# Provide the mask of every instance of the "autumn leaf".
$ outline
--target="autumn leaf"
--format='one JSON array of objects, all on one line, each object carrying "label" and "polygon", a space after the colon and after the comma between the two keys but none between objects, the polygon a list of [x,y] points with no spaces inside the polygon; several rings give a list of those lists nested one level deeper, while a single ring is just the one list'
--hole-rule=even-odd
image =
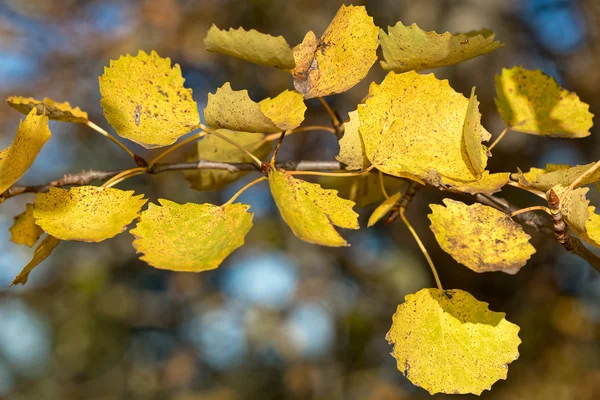
[{"label": "autumn leaf", "polygon": [[368,223],[368,227],[372,226],[384,217],[387,213],[391,211],[392,209],[400,199],[403,193],[398,192],[383,201],[373,212],[369,218]]},{"label": "autumn leaf", "polygon": [[269,173],[269,183],[272,194],[284,220],[290,227],[297,237],[307,242],[333,247],[348,246],[347,242],[339,235],[334,226],[347,229],[358,229],[358,215],[352,209],[355,203],[338,197],[336,190],[323,189],[320,185],[296,179],[285,171],[272,169]]},{"label": "autumn leaf", "polygon": [[129,224],[138,216],[141,208],[148,200],[142,199],[143,195],[133,196],[134,191],[124,191],[113,188],[106,188],[91,186],[82,186],[65,189],[51,187],[48,193],[36,193],[33,212],[36,224],[49,234],[61,240],[66,240],[90,242],[98,242],[111,238],[124,231]]},{"label": "autumn leaf", "polygon": [[459,290],[443,290],[428,288],[405,297],[405,302],[399,305],[393,317],[392,327],[385,338],[394,346],[392,355],[396,360],[399,371],[414,384],[426,390],[430,393],[465,394],[470,393],[478,395],[487,390],[497,381],[507,377],[508,364],[519,358],[518,347],[521,342],[518,336],[519,327],[505,319],[505,313],[489,311],[487,303],[481,302],[465,291]]},{"label": "autumn leaf", "polygon": [[[568,195],[560,201],[560,210],[564,221],[575,234],[585,241],[597,247],[600,247],[600,217],[595,212],[595,207],[589,205],[589,201],[586,196],[590,188],[579,188],[570,191]],[[561,185],[556,185],[551,189],[560,198],[562,197],[567,188]],[[546,195],[549,197],[549,193]]]},{"label": "autumn leaf", "polygon": [[29,98],[18,96],[11,96],[6,99],[9,106],[26,115],[29,114],[32,109],[36,109],[38,115],[46,115],[49,119],[66,122],[81,123],[86,123],[88,120],[87,112],[81,111],[79,107],[72,107],[69,102],[60,103],[48,98],[44,98],[42,101],[29,97]]},{"label": "autumn leaf", "polygon": [[192,90],[185,88],[180,67],[177,63],[172,68],[170,58],[162,58],[153,50],[150,55],[141,50],[137,56],[122,56],[117,61],[110,60],[110,67],[105,67],[103,75],[99,79],[101,96],[101,103],[106,118],[120,136],[133,141],[148,149],[170,145],[180,137],[197,128],[200,121],[197,106],[192,97]]},{"label": "autumn leaf", "polygon": [[46,142],[52,136],[48,127],[48,117],[43,115],[37,115],[36,111],[32,109],[24,120],[20,123],[13,143],[8,147],[0,152],[0,195],[9,188],[30,168],[38,154]]},{"label": "autumn leaf", "polygon": [[294,129],[302,123],[306,109],[303,96],[294,91],[285,91],[272,99],[268,98],[258,103],[250,99],[247,90],[233,91],[228,81],[213,94],[209,92],[207,106],[204,111],[206,123],[214,128],[223,128],[237,131],[265,133],[274,133]]},{"label": "autumn leaf", "polygon": [[[188,161],[196,161],[200,160],[213,161],[232,163],[243,163],[254,162],[249,156],[233,145],[214,135],[210,135],[197,142],[195,151],[188,157]],[[185,171],[185,177],[193,189],[201,191],[213,190],[217,190],[246,175],[248,172],[230,172],[226,170],[198,170],[196,171]],[[223,129],[219,129],[217,132],[230,139],[251,152],[260,159],[264,159],[269,153],[272,147],[272,143],[263,141],[264,135],[260,133],[237,132]]]},{"label": "autumn leaf", "polygon": [[[585,164],[571,167],[563,164],[558,165],[554,164],[546,164],[545,169],[537,168],[531,168],[529,172],[524,173],[520,172],[514,175],[518,182],[525,186],[540,190],[545,192],[557,185],[568,186],[592,167],[595,163]],[[593,173],[581,181],[576,187],[584,186],[595,182],[600,179],[600,169]]]},{"label": "autumn leaf", "polygon": [[187,203],[182,205],[165,199],[158,199],[160,205],[152,204],[143,212],[136,227],[129,232],[136,238],[133,245],[139,253],[144,254],[139,258],[156,268],[175,271],[200,272],[217,268],[225,258],[244,243],[244,238],[252,226],[252,213],[247,212],[249,205],[235,204],[221,206]]},{"label": "autumn leaf", "polygon": [[544,74],[539,70],[530,70],[520,67],[514,67],[510,69],[502,69],[502,75],[496,75],[496,104],[499,112],[507,127],[515,131],[537,135],[564,138],[582,138],[590,135],[589,131],[593,124],[593,115],[589,111],[589,105],[581,101],[577,95],[564,89],[551,77]]},{"label": "autumn leaf", "polygon": [[204,40],[205,46],[208,51],[221,53],[260,65],[287,70],[293,69],[295,65],[292,49],[284,38],[281,36],[274,37],[270,35],[259,32],[253,29],[247,31],[242,28],[237,29],[221,30],[213,24]]},{"label": "autumn leaf", "polygon": [[25,211],[14,218],[14,222],[9,231],[11,234],[11,240],[18,244],[24,244],[30,247],[34,245],[43,232],[43,231],[35,222],[33,214],[33,204],[27,202]]},{"label": "autumn leaf", "polygon": [[36,249],[33,256],[32,260],[26,265],[18,276],[12,281],[11,286],[19,284],[23,285],[27,283],[30,272],[38,265],[47,258],[58,245],[61,241],[50,235],[48,235],[40,244]]},{"label": "autumn leaf", "polygon": [[366,156],[362,139],[359,132],[360,122],[358,111],[353,111],[349,113],[349,119],[344,124],[344,135],[339,141],[340,152],[335,159],[345,164],[347,170],[363,170],[370,166],[370,162]]},{"label": "autumn leaf", "polygon": [[479,111],[479,102],[475,94],[475,89],[473,86],[467,109],[467,112],[463,126],[463,139],[468,157],[474,172],[480,177],[484,172],[487,162],[488,152],[486,147],[481,144],[482,141],[489,141],[492,135],[484,129],[481,123],[481,114]]},{"label": "autumn leaf", "polygon": [[443,177],[431,169],[429,173],[424,179],[424,181],[427,185],[435,187],[441,190],[456,193],[461,193],[476,194],[480,193],[490,195],[499,191],[510,182],[511,173],[496,173],[490,174],[489,171],[484,171],[483,175],[478,179],[474,181],[466,181],[455,180],[445,177]]},{"label": "autumn leaf", "polygon": [[441,248],[459,262],[475,272],[500,271],[515,275],[536,250],[529,242],[530,236],[524,232],[523,228],[515,222],[506,214],[491,207],[476,203],[469,206],[461,202],[448,199],[443,200],[446,207],[434,204],[430,205],[432,212],[429,216],[431,223],[431,228]]},{"label": "autumn leaf", "polygon": [[501,42],[494,40],[495,34],[491,31],[486,29],[453,35],[448,32],[441,34],[432,31],[427,33],[415,24],[406,27],[399,21],[394,27],[388,26],[388,34],[380,28],[379,36],[385,62],[381,61],[382,68],[389,71],[402,72],[413,70],[417,71],[456,64],[478,56],[486,54],[504,46]]},{"label": "autumn leaf", "polygon": [[347,91],[363,79],[377,59],[376,51],[378,46],[378,28],[374,25],[372,17],[368,15],[364,6],[348,6],[342,5],[323,35],[318,39],[312,31],[308,32],[302,43],[295,47],[293,51],[296,66],[291,72],[294,79],[294,87],[308,99]]}]

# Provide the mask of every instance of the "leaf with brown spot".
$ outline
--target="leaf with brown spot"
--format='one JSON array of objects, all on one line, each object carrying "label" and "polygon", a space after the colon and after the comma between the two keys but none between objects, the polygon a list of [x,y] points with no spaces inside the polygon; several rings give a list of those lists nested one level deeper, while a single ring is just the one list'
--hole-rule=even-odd
[{"label": "leaf with brown spot", "polygon": [[26,206],[26,210],[22,213],[14,217],[14,223],[9,230],[11,234],[11,240],[18,244],[24,244],[30,247],[34,245],[43,232],[43,231],[35,222],[33,214],[33,204],[27,202]]},{"label": "leaf with brown spot", "polygon": [[11,96],[6,99],[9,106],[26,115],[29,114],[32,109],[36,109],[38,115],[46,115],[49,119],[66,122],[79,123],[86,123],[88,120],[88,115],[78,107],[72,107],[69,102],[60,103],[48,98],[44,98],[42,101],[29,97],[29,98],[18,96]]}]

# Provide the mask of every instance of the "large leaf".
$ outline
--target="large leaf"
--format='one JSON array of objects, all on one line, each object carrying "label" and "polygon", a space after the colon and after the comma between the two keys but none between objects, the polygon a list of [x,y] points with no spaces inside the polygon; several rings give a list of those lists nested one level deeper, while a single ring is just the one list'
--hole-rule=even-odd
[{"label": "large leaf", "polygon": [[495,33],[486,29],[453,35],[448,32],[441,34],[432,31],[428,32],[421,29],[415,24],[406,27],[399,21],[394,27],[388,26],[388,34],[381,28],[379,35],[384,58],[380,65],[386,70],[392,70],[396,72],[416,71],[456,64],[464,61],[494,51],[504,45],[498,41],[494,41]]},{"label": "large leaf", "polygon": [[106,188],[91,186],[82,186],[65,189],[51,187],[48,193],[37,193],[34,204],[34,216],[37,224],[49,234],[61,240],[68,240],[90,242],[99,242],[112,237],[124,231],[129,224],[138,216],[141,208],[148,200],[142,199],[143,195],[133,196],[133,191],[124,191],[113,188]]},{"label": "large leaf", "polygon": [[37,111],[32,109],[24,120],[20,123],[13,143],[8,147],[0,152],[0,195],[11,186],[30,168],[41,149],[46,142],[51,136],[48,126],[48,117],[43,115],[37,115]]},{"label": "large leaf", "polygon": [[302,123],[306,109],[302,95],[294,91],[284,91],[273,99],[267,98],[258,103],[250,99],[247,90],[233,91],[228,81],[213,94],[209,92],[207,106],[204,111],[206,123],[214,128],[223,128],[238,131],[268,133],[274,133],[294,129]]},{"label": "large leaf", "polygon": [[[520,184],[540,190],[546,191],[557,185],[568,186],[592,167],[595,163],[570,167],[569,165],[546,164],[545,169],[535,168],[531,168],[529,172],[523,173],[520,172],[514,176]],[[581,181],[577,186],[578,187],[594,183],[600,179],[600,169],[593,173]]]},{"label": "large leaf", "polygon": [[33,256],[32,260],[26,265],[16,278],[12,282],[10,286],[20,284],[24,285],[27,281],[30,273],[34,268],[47,258],[58,245],[61,241],[50,235],[48,235],[39,245],[36,249]]},{"label": "large leaf", "polygon": [[205,46],[208,51],[221,53],[242,59],[260,65],[288,70],[294,68],[295,64],[292,50],[286,40],[281,36],[274,37],[270,35],[261,33],[253,29],[247,31],[242,28],[237,29],[221,30],[213,24],[204,40]]},{"label": "large leaf", "polygon": [[269,173],[269,181],[271,192],[284,220],[290,227],[297,237],[308,242],[332,247],[347,246],[347,242],[339,235],[334,226],[349,229],[359,229],[358,216],[352,209],[355,203],[338,197],[336,190],[323,189],[320,185],[296,179],[285,171],[272,169]]},{"label": "large leaf", "polygon": [[38,115],[46,115],[49,119],[66,122],[81,123],[86,123],[88,120],[87,112],[81,111],[79,107],[72,107],[69,102],[60,103],[48,98],[45,98],[41,101],[36,99],[17,96],[12,96],[7,98],[7,103],[16,110],[27,115],[34,107],[37,111]]},{"label": "large leaf", "polygon": [[147,210],[142,213],[136,228],[130,231],[136,238],[133,243],[137,251],[144,254],[140,258],[155,268],[177,271],[197,272],[216,269],[224,259],[236,249],[244,244],[244,238],[252,226],[252,213],[247,212],[249,206],[242,204],[232,204],[219,207],[211,204],[199,204],[187,203],[182,205],[163,199],[158,199],[160,205],[150,204]]},{"label": "large leaf", "polygon": [[11,240],[18,244],[24,244],[31,247],[36,243],[43,231],[35,222],[33,214],[33,204],[28,203],[24,212],[14,217],[14,223],[9,230],[11,234]]},{"label": "large leaf", "polygon": [[344,135],[339,141],[340,152],[335,158],[346,165],[346,169],[351,170],[360,170],[365,169],[371,165],[365,153],[363,142],[359,132],[360,124],[360,119],[357,111],[351,111],[348,116],[349,117],[348,121],[344,122]]},{"label": "large leaf", "polygon": [[506,214],[493,208],[478,203],[468,206],[461,202],[448,199],[443,200],[446,207],[434,204],[430,205],[432,212],[429,216],[431,223],[431,228],[441,248],[448,253],[456,260],[476,272],[502,271],[511,274],[517,273],[524,266],[535,251],[534,247],[529,243],[530,236],[524,232],[521,226],[515,222]]},{"label": "large leaf", "polygon": [[502,75],[496,75],[496,104],[499,112],[507,127],[513,130],[536,135],[566,138],[579,138],[588,136],[593,123],[593,115],[589,111],[589,105],[581,101],[577,95],[564,89],[551,77],[544,74],[539,70],[530,70],[520,67],[514,67],[510,69],[503,69]]},{"label": "large leaf", "polygon": [[470,294],[461,290],[443,290],[428,288],[405,297],[405,302],[399,305],[393,317],[392,326],[386,338],[394,347],[392,355],[397,361],[397,367],[412,383],[426,390],[430,393],[464,394],[471,393],[479,395],[485,390],[489,390],[496,381],[507,378],[508,364],[519,358],[518,347],[521,342],[518,336],[519,327],[505,319],[505,313],[492,312],[488,308],[488,304],[477,300]]},{"label": "large leaf", "polygon": [[317,39],[313,32],[309,31],[301,44],[294,48],[294,57],[296,66],[291,72],[294,79],[294,87],[307,98],[330,95],[347,91],[363,79],[377,59],[376,51],[378,46],[378,28],[374,25],[372,17],[368,15],[364,6],[348,6],[342,5],[321,38]]},{"label": "large leaf", "polygon": [[129,139],[147,148],[154,148],[170,145],[180,137],[195,129],[200,122],[197,106],[192,97],[192,90],[185,88],[180,67],[177,63],[172,68],[170,58],[162,58],[153,50],[150,55],[141,50],[137,56],[122,56],[117,61],[110,60],[110,67],[105,67],[104,73],[99,79],[102,105],[105,117],[121,137]]}]

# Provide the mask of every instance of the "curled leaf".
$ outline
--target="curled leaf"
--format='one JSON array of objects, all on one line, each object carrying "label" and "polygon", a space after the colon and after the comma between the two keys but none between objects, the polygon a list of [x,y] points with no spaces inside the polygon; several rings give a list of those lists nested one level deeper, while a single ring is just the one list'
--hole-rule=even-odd
[{"label": "curled leaf", "polygon": [[249,205],[233,204],[219,207],[211,204],[199,204],[187,203],[182,205],[163,199],[158,199],[159,205],[151,204],[142,214],[136,227],[130,231],[135,238],[133,245],[139,253],[143,253],[141,259],[156,268],[176,271],[197,272],[216,269],[225,258],[244,243],[244,238],[252,226],[252,213],[247,212]]},{"label": "curled leaf", "polygon": [[369,218],[368,223],[368,227],[372,226],[384,217],[396,204],[400,199],[403,193],[398,192],[383,201],[373,212]]},{"label": "curled leaf", "polygon": [[26,210],[22,213],[14,217],[14,223],[9,230],[11,234],[11,240],[18,244],[24,244],[30,247],[34,245],[43,232],[43,231],[35,222],[33,214],[33,204],[27,202],[26,206]]},{"label": "curled leaf", "polygon": [[490,195],[499,191],[510,182],[510,173],[496,173],[490,174],[489,171],[484,171],[483,175],[478,179],[474,181],[466,181],[453,180],[439,175],[435,171],[431,170],[428,176],[424,180],[428,185],[433,186],[446,191],[457,193],[463,193],[476,194],[481,193]]},{"label": "curled leaf", "polygon": [[365,153],[363,141],[359,133],[360,119],[357,111],[350,112],[348,121],[344,122],[344,135],[339,141],[340,152],[335,159],[345,164],[347,170],[363,170],[370,166],[370,163]]},{"label": "curled leaf", "polygon": [[6,99],[9,106],[24,114],[29,114],[32,109],[36,109],[38,115],[46,115],[49,119],[66,122],[81,123],[86,123],[88,120],[87,112],[81,111],[79,107],[72,107],[69,102],[60,103],[48,98],[45,98],[41,101],[33,98],[29,98],[18,96],[11,96]]},{"label": "curled leaf", "polygon": [[[600,247],[600,229],[600,217],[594,212],[595,207],[589,205],[589,201],[586,196],[590,188],[579,188],[571,191],[560,203],[560,210],[564,221],[575,234],[585,241],[597,247]],[[551,189],[560,198],[566,190],[566,186],[556,185]]]},{"label": "curled leaf", "polygon": [[48,235],[40,244],[36,249],[33,256],[32,260],[27,264],[19,274],[12,282],[10,286],[21,284],[23,285],[26,284],[30,273],[34,268],[47,258],[58,245],[61,241],[50,235]]},{"label": "curled leaf", "polygon": [[[565,165],[547,164],[545,169],[535,168],[531,168],[529,172],[524,173],[520,172],[514,175],[515,179],[520,183],[525,186],[537,189],[545,192],[557,185],[568,186],[592,167],[595,163],[590,164],[574,166]],[[600,169],[593,173],[581,181],[576,187],[584,186],[600,180]]]},{"label": "curled leaf", "polygon": [[463,127],[463,139],[467,155],[473,171],[479,176],[483,175],[487,162],[488,152],[486,147],[481,145],[482,141],[489,141],[492,135],[485,130],[481,124],[481,114],[479,111],[479,102],[475,94],[475,88],[473,87],[469,101],[466,115]]}]

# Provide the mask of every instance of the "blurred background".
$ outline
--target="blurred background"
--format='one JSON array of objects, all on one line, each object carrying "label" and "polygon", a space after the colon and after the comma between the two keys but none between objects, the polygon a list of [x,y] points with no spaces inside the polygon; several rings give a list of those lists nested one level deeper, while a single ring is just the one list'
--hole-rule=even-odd
[{"label": "blurred background", "polygon": [[[33,250],[10,242],[8,228],[33,195],[17,196],[0,205],[0,399],[172,399],[181,400],[314,399],[391,400],[431,397],[400,374],[385,338],[393,314],[405,295],[436,284],[417,246],[401,222],[343,233],[352,246],[336,250],[307,244],[295,238],[281,219],[265,184],[247,191],[239,200],[252,206],[255,225],[240,248],[216,270],[199,274],[159,271],[138,260],[128,232],[99,244],[63,243],[51,257],[34,270],[26,287],[7,287],[31,257]],[[97,78],[112,58],[153,49],[179,63],[201,111],[208,95],[229,80],[235,90],[247,89],[257,101],[293,87],[289,74],[205,51],[202,39],[213,22],[221,28],[241,26],[284,37],[295,46],[309,29],[320,35],[342,3],[338,1],[296,0],[169,0],[151,1],[5,0],[0,2],[0,97],[19,95],[68,101],[88,112],[91,120],[108,129],[102,113]],[[537,252],[516,277],[499,273],[477,274],[460,265],[440,249],[428,227],[429,204],[445,197],[434,189],[422,189],[409,207],[408,215],[432,255],[445,287],[467,290],[521,327],[520,358],[510,366],[508,380],[499,382],[481,396],[488,399],[593,399],[600,393],[600,274],[542,234],[531,232]],[[489,27],[506,46],[488,55],[434,72],[467,96],[476,85],[485,127],[495,136],[504,128],[494,106],[494,74],[514,65],[539,68],[590,104],[592,113],[600,115],[600,2],[593,0],[384,0],[362,2],[378,26],[417,23],[422,29],[455,32]],[[84,126],[51,121],[52,136],[21,183],[40,184],[83,169],[109,170],[132,167],[130,158],[115,145]],[[599,159],[600,133],[595,129],[589,138],[577,140],[548,139],[511,132],[498,146],[488,166],[494,172],[523,170],[551,163],[582,164]],[[222,203],[257,174],[252,174],[219,192],[198,192],[190,189],[181,172],[131,178],[119,186],[143,193],[153,201],[162,196],[178,202]],[[286,138],[279,159],[333,160],[339,149],[334,135],[312,131]],[[376,63],[366,79],[347,93],[326,99],[345,118],[367,92],[369,82],[382,80],[384,73]],[[5,105],[0,106],[0,149],[10,145],[22,115]],[[330,124],[329,118],[317,101],[308,101],[307,124]],[[519,206],[533,205],[535,199],[509,187],[500,194]],[[182,160],[193,145],[171,155],[166,161]],[[375,206],[360,208],[362,227]],[[128,142],[141,156],[152,154]],[[600,205],[595,188],[591,199]]]}]

